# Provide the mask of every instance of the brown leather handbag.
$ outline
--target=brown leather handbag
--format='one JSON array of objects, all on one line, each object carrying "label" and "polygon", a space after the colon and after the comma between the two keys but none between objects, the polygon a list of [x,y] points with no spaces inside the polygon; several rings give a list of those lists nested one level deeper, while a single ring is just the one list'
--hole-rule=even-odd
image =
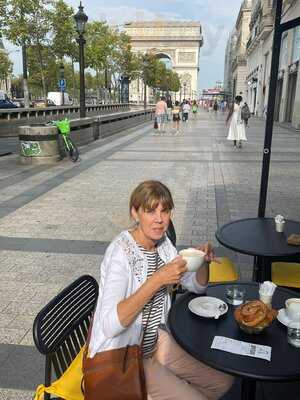
[{"label": "brown leather handbag", "polygon": [[83,360],[83,367],[84,399],[89,400],[147,400],[147,396],[146,385],[143,366],[143,359],[140,346],[136,345],[128,346],[122,348],[110,350],[98,353],[92,358],[88,358],[85,353]]}]

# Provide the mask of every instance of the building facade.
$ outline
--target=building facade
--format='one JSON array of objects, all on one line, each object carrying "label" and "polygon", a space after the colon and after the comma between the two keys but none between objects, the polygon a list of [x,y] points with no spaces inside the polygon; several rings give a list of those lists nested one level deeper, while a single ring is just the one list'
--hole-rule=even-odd
[{"label": "building facade", "polygon": [[[156,55],[160,59],[167,62],[167,67],[171,68],[178,73],[181,83],[181,90],[180,97],[184,98],[197,98],[198,92],[200,49],[203,44],[202,30],[200,22],[158,21],[150,22],[133,22],[125,24],[125,31],[131,38],[132,52],[144,54],[149,52]],[[143,84],[139,79],[130,84],[130,101],[142,102],[144,96],[143,91]],[[151,100],[151,91],[147,89],[148,100]]]},{"label": "building facade", "polygon": [[[251,6],[248,40],[246,46],[246,65],[245,88],[245,98],[250,108],[251,112],[259,117],[266,117],[267,106],[268,100],[273,38],[275,7],[276,2],[272,0],[253,0]],[[300,72],[299,68],[300,58],[300,26],[285,32],[282,37],[278,76],[274,118],[277,121],[290,123],[293,127],[300,128]],[[300,0],[284,0],[283,4],[282,23],[300,16]],[[232,65],[231,71],[231,77],[234,78],[235,71]],[[225,75],[230,76],[230,72]],[[227,78],[229,83],[231,78]],[[238,25],[239,15],[236,26]],[[234,87],[231,92],[234,93]]]},{"label": "building facade", "polygon": [[229,36],[226,46],[225,54],[224,73],[224,93],[225,99],[230,101],[232,100],[233,90],[232,68],[232,64],[234,59],[235,54],[235,50],[237,39],[237,37],[235,29],[234,29]]},{"label": "building facade", "polygon": [[237,95],[242,95],[240,96],[245,97],[247,89],[246,84],[247,67],[246,46],[249,34],[249,28],[251,16],[251,0],[244,0],[241,5],[240,9],[236,23],[236,42],[233,60],[232,65],[232,88],[233,98]]}]

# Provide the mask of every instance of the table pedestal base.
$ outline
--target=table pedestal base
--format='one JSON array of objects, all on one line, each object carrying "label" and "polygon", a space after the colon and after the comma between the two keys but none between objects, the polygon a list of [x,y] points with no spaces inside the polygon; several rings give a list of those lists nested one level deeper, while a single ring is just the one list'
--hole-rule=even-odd
[{"label": "table pedestal base", "polygon": [[241,400],[255,400],[256,394],[256,381],[252,379],[243,378],[242,380],[241,389]]}]

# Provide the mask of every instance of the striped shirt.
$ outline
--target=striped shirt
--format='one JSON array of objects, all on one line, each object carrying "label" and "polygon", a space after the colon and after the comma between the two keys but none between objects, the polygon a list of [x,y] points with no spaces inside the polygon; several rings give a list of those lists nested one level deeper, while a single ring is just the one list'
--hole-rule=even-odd
[{"label": "striped shirt", "polygon": [[[160,325],[161,321],[164,304],[164,300],[167,293],[167,288],[164,286],[157,291],[154,296],[144,307],[142,313],[142,325],[144,330],[147,323],[148,318],[151,305],[153,299],[153,304],[150,317],[144,337],[142,347],[143,356],[147,357],[151,355],[155,348],[158,336],[158,326]],[[141,246],[139,246],[140,249],[144,254],[147,258],[148,264],[147,279],[158,269],[165,265],[163,261],[160,257],[157,252],[151,252],[146,250]]]}]

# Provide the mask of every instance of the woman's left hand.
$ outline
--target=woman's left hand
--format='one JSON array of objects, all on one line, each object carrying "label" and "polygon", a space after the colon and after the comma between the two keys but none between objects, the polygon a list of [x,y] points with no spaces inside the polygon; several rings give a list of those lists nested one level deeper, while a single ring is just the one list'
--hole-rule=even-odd
[{"label": "woman's left hand", "polygon": [[200,250],[204,252],[205,252],[205,260],[206,262],[210,262],[213,261],[218,262],[218,261],[215,257],[213,247],[211,243],[209,242],[206,243],[202,245],[197,246],[196,249]]}]

